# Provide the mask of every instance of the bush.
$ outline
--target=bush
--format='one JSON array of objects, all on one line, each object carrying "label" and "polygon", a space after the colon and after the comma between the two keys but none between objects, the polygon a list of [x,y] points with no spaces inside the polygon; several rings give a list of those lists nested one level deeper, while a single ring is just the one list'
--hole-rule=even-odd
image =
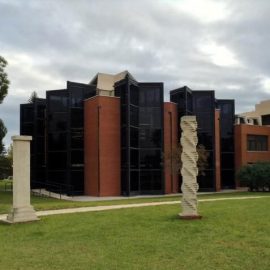
[{"label": "bush", "polygon": [[250,191],[270,191],[270,162],[258,162],[251,165],[246,165],[241,168],[237,173],[237,177],[240,181],[241,186],[245,186],[249,187]]}]

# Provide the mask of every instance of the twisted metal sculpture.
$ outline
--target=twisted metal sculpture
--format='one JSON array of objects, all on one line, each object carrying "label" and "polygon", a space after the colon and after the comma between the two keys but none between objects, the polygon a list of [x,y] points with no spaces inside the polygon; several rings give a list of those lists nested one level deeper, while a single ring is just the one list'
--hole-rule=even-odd
[{"label": "twisted metal sculpture", "polygon": [[181,187],[183,195],[182,196],[182,213],[180,214],[180,218],[191,219],[201,218],[197,212],[197,192],[199,187],[197,181],[198,170],[197,166],[198,154],[196,148],[198,142],[197,133],[197,124],[195,116],[183,116],[181,119],[181,124],[182,134],[181,138],[182,152],[181,156],[182,164],[181,174],[182,176],[182,185]]}]

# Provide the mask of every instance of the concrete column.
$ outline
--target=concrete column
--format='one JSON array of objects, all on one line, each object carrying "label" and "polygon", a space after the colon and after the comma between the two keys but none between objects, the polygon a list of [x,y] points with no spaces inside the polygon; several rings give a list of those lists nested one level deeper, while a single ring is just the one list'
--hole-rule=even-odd
[{"label": "concrete column", "polygon": [[30,203],[30,142],[33,138],[30,136],[12,136],[13,144],[13,207],[7,218],[6,223],[12,223],[25,222],[38,220],[35,211]]},{"label": "concrete column", "polygon": [[182,219],[200,219],[201,217],[197,212],[197,192],[199,187],[197,181],[198,170],[197,165],[198,155],[196,147],[198,142],[197,133],[197,122],[195,116],[183,116],[181,119],[181,125],[182,133],[181,137],[182,153],[181,155],[182,165],[181,173],[182,177],[182,187],[181,185],[182,193],[182,213],[179,214]]}]

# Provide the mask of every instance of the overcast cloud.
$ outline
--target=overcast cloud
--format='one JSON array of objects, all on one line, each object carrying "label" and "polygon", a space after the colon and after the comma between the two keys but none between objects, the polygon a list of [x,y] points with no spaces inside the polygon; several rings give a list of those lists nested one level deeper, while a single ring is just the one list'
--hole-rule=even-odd
[{"label": "overcast cloud", "polygon": [[237,112],[253,110],[255,103],[270,98],[270,52],[269,48],[270,38],[269,32],[270,26],[270,0],[264,0],[147,0],[95,0],[0,0],[0,53],[9,63],[7,70],[11,83],[8,96],[0,106],[0,116],[4,121],[9,131],[4,142],[10,144],[10,136],[19,133],[19,104],[27,101],[32,91],[36,91],[40,97],[45,97],[45,90],[65,88],[67,80],[88,83],[97,72],[116,73],[128,69],[138,81],[164,81],[165,91],[165,99],[169,100],[168,93],[172,89],[186,85],[193,89],[216,90],[216,98],[228,98],[235,99]]}]

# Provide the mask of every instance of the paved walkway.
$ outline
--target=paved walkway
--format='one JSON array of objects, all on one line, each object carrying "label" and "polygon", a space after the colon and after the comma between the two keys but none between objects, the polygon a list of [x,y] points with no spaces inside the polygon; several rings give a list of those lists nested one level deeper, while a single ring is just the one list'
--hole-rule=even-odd
[{"label": "paved walkway", "polygon": [[[53,210],[51,210],[37,211],[37,215],[38,217],[51,215],[66,214],[74,213],[91,212],[102,211],[118,209],[133,208],[143,207],[150,206],[169,205],[176,204],[180,204],[180,201],[164,201],[162,202],[150,202],[146,203],[124,204],[120,205],[98,206],[92,206],[86,207],[72,208]],[[204,199],[200,199],[197,201],[202,202],[220,201],[231,200],[243,200],[256,199],[265,198],[268,196],[249,196],[245,197],[223,198]],[[0,220],[5,220],[7,215],[3,214],[4,215],[0,215]]]}]

